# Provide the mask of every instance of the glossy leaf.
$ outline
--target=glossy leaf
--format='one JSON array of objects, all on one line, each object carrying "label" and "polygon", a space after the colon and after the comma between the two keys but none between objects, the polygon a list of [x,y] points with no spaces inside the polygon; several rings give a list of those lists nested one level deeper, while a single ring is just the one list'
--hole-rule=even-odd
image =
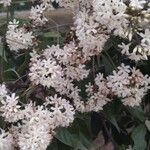
[{"label": "glossy leaf", "polygon": [[146,133],[146,127],[144,125],[140,125],[134,129],[131,136],[132,136],[132,138],[134,142],[133,150],[146,150],[146,147],[147,145],[145,137]]}]

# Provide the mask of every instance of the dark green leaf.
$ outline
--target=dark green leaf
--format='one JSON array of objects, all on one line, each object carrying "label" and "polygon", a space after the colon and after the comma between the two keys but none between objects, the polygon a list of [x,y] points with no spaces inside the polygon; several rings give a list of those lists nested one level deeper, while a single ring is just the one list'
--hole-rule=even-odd
[{"label": "dark green leaf", "polygon": [[146,126],[149,131],[150,131],[150,121],[148,120],[146,120],[145,123]]},{"label": "dark green leaf", "polygon": [[50,143],[49,148],[48,146],[47,150],[58,150],[58,145],[57,140],[53,139],[52,143]]},{"label": "dark green leaf", "polygon": [[5,51],[3,47],[4,46],[0,44],[0,57],[2,57],[3,61],[4,59],[6,63],[7,61],[7,57],[6,59]]},{"label": "dark green leaf", "polygon": [[132,115],[134,115],[132,116],[138,119],[143,122],[145,122],[145,118],[146,120],[145,115],[141,107],[135,107],[133,108],[129,107],[128,109],[131,114]]},{"label": "dark green leaf", "polygon": [[104,110],[109,121],[115,126],[119,133],[120,131],[120,129],[118,124],[117,121],[119,110],[118,108],[120,108],[120,102],[119,104],[116,100],[115,102],[105,108]]},{"label": "dark green leaf", "polygon": [[[82,132],[79,133],[79,138],[82,143],[83,146],[84,144],[85,148],[87,148],[91,146],[91,141],[90,141],[85,137],[86,136],[82,134]],[[80,145],[81,145],[81,144],[80,143]]]},{"label": "dark green leaf", "polygon": [[146,148],[147,144],[145,139],[146,131],[146,127],[143,125],[139,125],[138,127],[134,129],[131,136],[134,142],[133,150],[146,150]]},{"label": "dark green leaf", "polygon": [[76,150],[88,150],[88,147],[90,147],[91,141],[90,141],[80,132],[76,134],[74,133],[72,133],[65,128],[61,128],[59,129],[58,130],[58,131],[55,137],[60,141],[66,145],[67,145],[74,148]]},{"label": "dark green leaf", "polygon": [[105,71],[106,75],[109,75],[115,68],[113,62],[110,57],[111,56],[108,56],[102,55],[102,63],[103,63],[105,67]]},{"label": "dark green leaf", "polygon": [[57,130],[57,134],[55,136],[58,140],[67,145],[71,147],[75,147],[77,145],[78,139],[76,135],[72,134],[65,128],[60,128]]},{"label": "dark green leaf", "polygon": [[73,148],[76,150],[88,150],[79,140],[76,146],[76,147]]}]

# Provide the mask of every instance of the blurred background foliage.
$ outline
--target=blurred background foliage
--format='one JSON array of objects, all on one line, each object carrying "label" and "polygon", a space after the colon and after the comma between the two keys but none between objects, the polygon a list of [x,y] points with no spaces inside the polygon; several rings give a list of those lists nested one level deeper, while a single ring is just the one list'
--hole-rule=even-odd
[{"label": "blurred background foliage", "polygon": [[[78,113],[74,122],[69,128],[61,128],[57,130],[57,133],[53,141],[48,148],[48,150],[114,150],[112,149],[121,150],[126,150],[128,145],[133,145],[133,150],[150,150],[150,93],[144,98],[142,105],[139,107],[132,108],[123,106],[118,98],[104,107],[104,110],[98,113],[94,113],[82,114]],[[0,5],[0,35],[1,39],[0,48],[0,83],[5,82],[8,86],[12,92],[16,92],[22,97],[22,101],[26,101],[34,92],[36,99],[43,97],[40,94],[40,90],[43,90],[43,87],[32,86],[28,78],[28,71],[30,59],[30,55],[29,54],[32,49],[29,51],[23,51],[19,54],[15,54],[10,51],[5,41],[5,35],[7,28],[8,21],[12,20],[15,16],[16,12],[28,11],[31,7],[31,2],[24,0],[13,0],[13,4],[9,8],[5,8]],[[117,37],[112,37],[107,42],[101,57],[98,59],[93,57],[95,68],[96,73],[100,71],[107,75],[111,74],[112,70],[113,70],[122,62],[132,65],[136,65],[144,74],[150,74],[150,61],[144,61],[137,64],[123,57],[117,49],[117,43],[123,40]],[[46,28],[36,29],[33,31],[39,40],[37,50],[41,50],[47,47],[45,46],[59,43],[61,46],[65,42],[70,31],[69,24],[64,26],[58,31],[55,24],[52,29],[50,23]],[[21,24],[25,23],[30,24],[29,20],[21,18],[17,18]],[[0,127],[4,127],[5,125],[2,118],[0,118]],[[82,87],[82,83],[80,83],[80,87]]]}]

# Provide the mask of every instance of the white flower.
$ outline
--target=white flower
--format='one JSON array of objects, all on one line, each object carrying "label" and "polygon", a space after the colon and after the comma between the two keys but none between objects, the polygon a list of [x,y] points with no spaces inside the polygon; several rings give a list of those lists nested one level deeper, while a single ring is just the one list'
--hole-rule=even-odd
[{"label": "white flower", "polygon": [[4,84],[0,84],[0,103],[2,98],[3,100],[4,96],[5,98],[7,94],[7,90],[5,85]]},{"label": "white flower", "polygon": [[145,0],[130,0],[130,6],[134,8],[135,9],[143,9],[143,7],[146,2]]},{"label": "white flower", "polygon": [[125,30],[127,29],[129,23],[127,19],[126,18],[127,15],[125,14],[127,7],[123,2],[123,0],[112,0],[114,1],[108,0],[94,0],[93,3],[93,7],[95,14],[96,20],[101,24],[106,26],[109,32],[112,32],[112,30],[115,35],[123,36],[124,37]]},{"label": "white flower", "polygon": [[65,70],[65,75],[66,73],[67,77],[70,77],[72,79],[76,79],[78,81],[83,80],[85,77],[86,79],[89,74],[89,71],[91,70],[86,70],[85,67],[85,65],[80,65],[76,67],[70,66],[68,66]]},{"label": "white flower", "polygon": [[[150,30],[149,29],[145,29],[145,33],[143,34],[144,33],[140,33],[138,34],[142,37],[141,44],[143,47],[147,47],[148,51],[149,51],[150,51]],[[149,52],[149,53],[150,53],[150,52]]]},{"label": "white flower", "polygon": [[54,123],[56,127],[61,126],[65,127],[70,126],[68,125],[74,121],[74,116],[75,112],[73,106],[71,105],[70,104],[67,100],[66,102],[66,99],[61,99],[63,98],[56,96],[58,95],[54,95],[54,97],[47,97],[47,104],[49,104],[53,106],[50,109],[52,110],[52,114],[54,121]]},{"label": "white flower", "polygon": [[[47,147],[50,143],[53,138],[54,133],[55,135],[54,129],[60,126],[69,126],[69,124],[73,122],[75,112],[73,106],[69,104],[66,100],[61,98],[56,95],[53,97],[47,97],[46,99],[46,103],[42,106],[36,106],[31,103],[27,105],[23,111],[25,116],[23,120],[22,121],[23,125],[22,125],[18,134],[18,143],[21,150],[35,150],[33,149],[42,150],[46,150]],[[50,108],[49,106],[50,103]]]},{"label": "white flower", "polygon": [[53,136],[50,134],[50,130],[48,128],[41,124],[39,124],[37,125],[36,123],[32,125],[27,125],[23,126],[20,134],[19,135],[19,140],[18,145],[19,143],[20,150],[46,150],[46,149],[50,143],[52,139]]},{"label": "white flower", "polygon": [[8,29],[8,31],[6,33],[6,40],[10,49],[11,50],[17,52],[22,49],[27,49],[32,46],[33,46],[33,41],[34,37],[32,32],[27,32],[25,28],[24,27],[18,28],[19,24],[19,21],[16,21],[14,18],[13,22],[9,22]]},{"label": "white flower", "polygon": [[20,97],[16,97],[14,92],[11,96],[7,95],[6,95],[5,99],[4,97],[2,101],[1,99],[1,102],[2,106],[0,108],[1,116],[2,116],[4,117],[6,121],[11,122],[15,122],[23,118],[23,115],[20,109],[20,107],[22,106],[18,105],[18,98]]},{"label": "white flower", "polygon": [[12,135],[8,132],[3,131],[5,130],[0,129],[0,150],[14,150],[13,143],[13,139]]},{"label": "white flower", "polygon": [[77,13],[75,17],[74,28],[76,32],[76,36],[78,37],[79,43],[79,47],[81,47],[83,52],[84,56],[89,57],[95,55],[97,55],[101,53],[107,40],[108,40],[110,34],[118,35],[124,37],[125,37],[125,33],[128,28],[129,22],[127,19],[127,16],[126,11],[127,7],[123,2],[122,0],[117,0],[113,1],[107,0],[100,0],[102,1],[96,0],[94,0],[90,2],[90,7],[87,7],[87,5],[83,5],[83,9],[82,7]]},{"label": "white flower", "polygon": [[74,22],[77,38],[78,36],[79,42],[80,40],[79,46],[83,48],[83,52],[85,57],[93,56],[94,55],[98,55],[102,50],[104,46],[104,45],[109,37],[107,34],[107,31],[103,29],[99,23],[95,21],[95,16],[90,14],[89,10],[82,10],[84,11],[79,11],[75,18],[75,22]]},{"label": "white flower", "polygon": [[40,84],[49,88],[52,87],[58,92],[62,95],[66,95],[68,98],[72,99],[77,109],[83,110],[83,105],[81,101],[80,103],[80,98],[79,94],[80,90],[74,83],[75,80],[79,81],[87,77],[89,73],[89,70],[85,69],[85,65],[81,65],[87,60],[78,49],[72,41],[69,45],[68,43],[63,49],[59,48],[59,45],[54,46],[54,45],[45,49],[41,55],[36,54],[35,52],[31,54],[32,56],[30,66],[30,71],[29,75],[32,82],[32,83],[37,85]]},{"label": "white flower", "polygon": [[35,106],[31,103],[27,105],[23,111],[25,118],[22,120],[23,124],[20,129],[20,131],[18,134],[18,143],[21,150],[30,150],[34,149],[41,150],[46,150],[47,147],[50,143],[53,137],[53,129],[55,128],[51,112],[42,106]]},{"label": "white flower", "polygon": [[63,77],[62,68],[53,60],[49,59],[45,59],[41,60],[39,59],[35,62],[33,62],[31,68],[30,66],[30,70],[29,77],[30,75],[30,80],[34,82],[34,84],[38,85],[39,84],[44,85],[42,86],[52,87],[56,84],[54,83],[58,81],[56,80],[61,77],[62,75]]},{"label": "white flower", "polygon": [[95,112],[102,110],[103,110],[103,106],[107,104],[110,100],[111,102],[111,98],[109,98],[110,92],[109,88],[107,86],[107,82],[105,78],[104,80],[103,74],[100,74],[100,73],[96,76],[94,85],[91,85],[91,82],[87,87],[86,85],[86,90],[88,97],[86,104],[85,111],[89,112],[92,111],[97,111]]},{"label": "white flower", "polygon": [[40,106],[36,106],[31,103],[26,105],[24,111],[23,109],[24,113],[24,117],[25,116],[23,120],[22,120],[24,125],[29,125],[27,126],[31,125],[29,126],[34,125],[32,126],[36,125],[40,125],[38,126],[42,125],[46,127],[44,128],[48,128],[48,130],[53,130],[55,127],[53,119],[53,115],[45,106],[44,108],[44,104]]},{"label": "white flower", "polygon": [[10,20],[8,27],[9,30],[15,30],[19,25],[19,20],[18,22],[15,18],[12,22]]},{"label": "white flower", "polygon": [[46,17],[44,17],[44,14],[43,14],[46,8],[46,6],[42,4],[40,5],[36,5],[36,6],[31,8],[30,15],[29,17],[32,21],[34,26],[42,26],[43,25],[48,21]]},{"label": "white flower", "polygon": [[121,45],[117,45],[121,48],[121,53],[126,55],[131,59],[137,61],[144,60],[148,60],[148,56],[150,56],[150,31],[149,29],[145,29],[145,33],[139,32],[136,33],[140,36],[141,42],[139,45],[133,46],[135,47],[131,49],[132,40],[131,42],[127,44],[123,43]]},{"label": "white flower", "polygon": [[0,0],[0,4],[3,4],[5,8],[6,7],[11,5],[11,1],[13,0]]},{"label": "white flower", "polygon": [[135,106],[139,106],[141,102],[143,97],[145,96],[147,92],[150,87],[149,85],[150,83],[150,77],[147,75],[144,76],[140,71],[141,70],[137,70],[134,68],[129,67],[131,66],[125,66],[123,63],[122,65],[118,67],[118,71],[113,71],[113,75],[108,76],[107,79],[107,85],[114,94],[122,99],[123,104],[126,105],[133,107]]}]

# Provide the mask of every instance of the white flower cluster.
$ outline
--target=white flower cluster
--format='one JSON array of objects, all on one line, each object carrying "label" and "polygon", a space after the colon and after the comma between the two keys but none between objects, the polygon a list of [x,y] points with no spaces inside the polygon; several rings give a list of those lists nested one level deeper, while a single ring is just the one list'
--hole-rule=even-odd
[{"label": "white flower cluster", "polygon": [[92,85],[90,82],[87,86],[86,84],[86,91],[88,95],[88,99],[86,103],[85,104],[85,111],[89,112],[90,111],[97,111],[102,110],[104,105],[105,105],[110,101],[112,100],[114,96],[120,97],[122,101],[125,106],[127,105],[131,107],[138,106],[139,106],[141,102],[143,97],[145,96],[147,92],[150,88],[150,77],[147,75],[144,76],[140,71],[141,70],[137,70],[134,68],[129,67],[131,66],[125,66],[123,63],[122,65],[118,67],[118,71],[113,71],[113,75],[108,76],[106,79],[104,78],[102,74],[98,74],[96,78],[95,79],[95,83]]},{"label": "white flower cluster", "polygon": [[136,34],[140,37],[137,37],[140,39],[140,43],[133,48],[132,43],[132,41],[127,44],[123,43],[120,45],[119,46],[121,49],[121,53],[126,55],[132,60],[138,61],[141,60],[148,60],[148,56],[150,56],[150,31],[149,29],[145,29],[145,33],[139,32],[141,33]]},{"label": "white flower cluster", "polygon": [[87,70],[84,64],[86,60],[82,54],[82,52],[76,47],[74,43],[70,42],[72,43],[65,45],[63,49],[59,48],[59,45],[55,46],[49,47],[43,51],[44,52],[40,55],[39,55],[34,52],[34,53],[30,55],[32,56],[30,66],[31,64],[30,70],[30,74],[29,72],[30,79],[33,83],[37,85],[40,84],[49,88],[51,87],[53,88],[62,95],[66,95],[70,98],[72,99],[73,98],[77,108],[80,109],[84,106],[77,102],[80,102],[79,89],[75,84],[74,86],[74,81],[78,81],[82,80],[88,76],[89,74],[89,70]]},{"label": "white flower cluster", "polygon": [[73,9],[80,4],[78,3],[82,0],[51,0],[51,2],[55,2],[59,4],[59,6],[67,8],[71,8]]},{"label": "white flower cluster", "polygon": [[46,150],[47,147],[50,143],[53,138],[53,136],[55,133],[55,129],[60,126],[65,127],[69,126],[74,120],[74,117],[75,111],[72,105],[70,105],[69,101],[66,100],[61,98],[56,95],[53,96],[55,97],[47,97],[46,100],[45,104],[44,104],[40,106],[36,106],[35,104],[31,103],[24,105],[19,105],[18,97],[16,97],[14,93],[10,96],[5,87],[5,85],[0,85],[0,92],[1,90],[0,97],[0,101],[1,105],[0,110],[0,114],[3,118],[4,116],[5,121],[10,123],[14,123],[18,122],[17,126],[12,126],[6,134],[2,129],[0,136],[0,147],[1,149],[12,150],[15,148],[13,147],[18,147],[22,150],[29,150],[33,149],[42,150]]},{"label": "white flower cluster", "polygon": [[16,97],[15,93],[9,94],[8,93],[6,88],[4,84],[3,84],[1,85],[0,86],[0,101],[1,105],[0,110],[1,116],[5,118],[6,121],[10,122],[14,122],[18,121],[18,120],[23,118],[23,116],[21,112],[20,111],[20,107],[22,106],[18,105],[18,98],[20,97]]},{"label": "white flower cluster", "polygon": [[74,23],[75,27],[76,35],[77,36],[79,41],[80,41],[79,46],[82,47],[83,47],[83,54],[87,57],[97,55],[103,50],[104,45],[108,39],[109,38],[107,30],[102,25],[95,21],[95,16],[91,15],[89,15],[90,11],[88,10],[82,10],[84,11],[79,11],[79,12],[76,16],[75,22]]},{"label": "white flower cluster", "polygon": [[118,46],[121,48],[121,53],[127,55],[129,59],[136,61],[144,60],[148,60],[148,58],[150,55],[150,31],[149,27],[150,19],[150,14],[149,12],[150,6],[148,3],[146,8],[144,5],[148,2],[144,0],[131,0],[130,3],[131,9],[133,9],[133,15],[134,13],[137,14],[132,16],[132,14],[129,15],[130,20],[130,24],[129,28],[126,33],[126,35],[129,41]]},{"label": "white flower cluster", "polygon": [[107,86],[107,80],[102,76],[104,75],[100,73],[96,76],[94,85],[93,86],[90,82],[86,87],[86,90],[88,97],[86,104],[85,112],[86,111],[88,112],[93,111],[97,111],[95,112],[102,110],[103,110],[103,106],[107,104],[108,102],[112,100],[110,93],[111,93],[110,89]]},{"label": "white flower cluster", "polygon": [[[49,88],[54,88],[56,92],[60,92],[60,95],[64,95],[73,100],[75,106],[77,110],[82,111],[97,111],[102,110],[104,105],[109,101],[111,101],[114,94],[114,92],[109,85],[108,80],[103,78],[101,74],[96,77],[94,85],[89,84],[86,90],[88,93],[88,97],[89,101],[85,102],[81,100],[83,99],[80,95],[81,89],[75,84],[78,82],[88,77],[90,71],[86,69],[86,63],[91,60],[91,56],[99,55],[102,51],[105,44],[111,34],[123,37],[126,37],[126,33],[130,24],[129,17],[127,12],[129,8],[127,4],[125,4],[123,0],[117,0],[113,1],[105,0],[82,1],[82,0],[72,2],[67,0],[62,2],[61,0],[57,0],[56,2],[65,7],[70,7],[73,5],[79,6],[79,10],[75,16],[74,28],[73,29],[75,32],[75,36],[77,36],[77,40],[75,39],[70,44],[66,44],[63,48],[56,46],[49,47],[42,52],[42,54],[38,54],[34,51],[31,55],[30,71],[29,76],[32,83],[37,85],[40,84]],[[144,49],[149,49],[149,36],[147,28],[144,35],[143,31],[137,34],[141,37],[141,44]],[[142,3],[137,1],[136,2],[130,1],[132,8],[139,5],[142,6],[143,2]],[[123,51],[128,51],[129,45],[127,47],[125,44],[119,47],[126,47],[121,53],[126,53]],[[146,51],[146,55],[143,51],[140,51],[145,58],[148,51]],[[97,87],[95,91],[91,90],[95,87]],[[140,99],[145,95],[144,92]],[[148,80],[146,84],[149,84]],[[134,54],[136,50],[135,48]],[[97,84],[97,82],[101,84]],[[139,100],[139,104],[141,100]]]},{"label": "white flower cluster", "polygon": [[51,0],[40,0],[41,3],[36,5],[37,6],[32,6],[30,13],[29,20],[30,18],[34,27],[38,26],[42,26],[49,20],[45,17],[44,12],[48,9],[53,9],[52,5],[50,1]]},{"label": "white flower cluster", "polygon": [[143,7],[146,2],[146,0],[130,0],[130,6],[134,8],[132,9],[143,9]]},{"label": "white flower cluster", "polygon": [[113,75],[109,75],[106,79],[103,77],[103,74],[98,74],[95,79],[93,86],[90,82],[87,86],[86,84],[86,91],[88,96],[87,101],[85,104],[85,110],[86,112],[93,111],[97,111],[102,110],[104,105],[105,105],[112,100],[113,100],[113,97],[116,96],[122,100],[123,104],[131,107],[138,106],[139,106],[141,102],[143,97],[147,94],[147,92],[150,88],[150,77],[147,75],[144,76],[140,71],[141,70],[137,70],[134,68],[129,67],[131,66],[126,66],[123,64],[116,69],[118,69],[117,71],[113,71]]},{"label": "white flower cluster", "polygon": [[11,50],[17,52],[22,49],[27,49],[32,46],[33,46],[33,41],[34,37],[32,32],[28,32],[26,28],[24,27],[19,27],[19,21],[16,21],[14,18],[13,22],[9,22],[7,34],[6,32],[6,40],[10,49]]},{"label": "white flower cluster", "polygon": [[5,130],[0,129],[0,149],[3,150],[13,150],[13,136],[7,132],[3,131]]},{"label": "white flower cluster", "polygon": [[13,0],[0,0],[0,4],[3,4],[5,8],[6,7],[11,5],[11,1]]},{"label": "white flower cluster", "polygon": [[[75,1],[67,0],[40,0],[40,4],[37,5],[31,8],[31,10],[29,18],[32,20],[33,26],[42,26],[49,20],[45,17],[44,13],[48,8],[52,9],[52,2],[57,2],[61,6],[67,8],[69,7],[75,10],[74,25],[74,29],[79,42],[78,46],[82,48],[83,55],[86,57],[90,57],[95,55],[99,55],[102,51],[107,41],[110,37],[110,35],[120,36],[124,38],[129,37],[129,44],[124,43],[118,46],[121,48],[121,53],[127,55],[131,59],[136,61],[148,59],[149,54],[150,56],[149,32],[149,28],[145,28],[145,24],[149,24],[150,15],[149,14],[149,3],[146,8],[144,6],[147,2],[144,0],[127,0],[128,4],[122,0],[100,0],[102,1],[96,0],[73,0]],[[9,39],[8,45],[12,45],[9,47],[13,50],[16,46],[20,45],[21,48],[27,48],[27,46],[33,46],[30,44],[26,45],[25,43],[21,45],[18,40],[14,45],[13,39]],[[15,36],[20,37],[20,32],[15,32]],[[134,43],[135,39],[137,41],[141,41],[141,43]],[[30,41],[31,43],[31,38],[28,38]],[[70,68],[71,70],[74,68]],[[145,29],[145,34],[144,32]]]},{"label": "white flower cluster", "polygon": [[45,104],[48,105],[52,105],[51,109],[52,113],[51,111],[52,114],[53,122],[54,127],[58,127],[60,126],[65,127],[70,126],[68,125],[74,121],[74,117],[73,117],[75,113],[74,110],[73,106],[72,105],[71,106],[69,102],[62,98],[57,96],[58,95],[54,95],[54,97],[47,97],[46,102]]},{"label": "white flower cluster", "polygon": [[20,107],[22,106],[18,105],[18,98],[20,97],[16,97],[15,94],[16,93],[14,93],[10,95],[6,95],[6,97],[2,100],[1,101],[2,106],[0,108],[1,116],[5,118],[6,121],[11,122],[15,122],[23,118],[23,115],[21,111],[20,112]]},{"label": "white flower cluster", "polygon": [[[65,71],[73,65],[78,63],[85,62],[83,58],[82,62],[78,57],[79,60],[77,62],[77,57],[75,57],[77,53],[72,53],[75,48],[69,49],[70,45],[63,48],[65,49],[60,49],[59,46],[52,46],[45,50],[41,56],[36,54],[31,58],[31,65],[29,77],[32,82],[37,85],[40,84],[49,88],[52,87],[58,92],[62,95],[66,95],[73,100],[77,110],[82,111],[97,111],[102,110],[104,105],[108,102],[112,100],[113,96],[115,95],[123,99],[123,105],[136,106],[140,105],[142,99],[149,89],[150,79],[147,75],[145,77],[139,70],[133,69],[128,66],[124,66],[124,63],[119,67],[117,73],[115,70],[112,75],[108,76],[107,79],[108,80],[104,79],[102,74],[98,74],[95,80],[95,84],[92,86],[90,82],[86,87],[86,91],[88,94],[88,102],[84,103],[79,95],[80,89],[74,84],[73,80],[79,81],[87,77],[88,73],[86,69],[84,74],[84,68],[76,66],[77,72],[72,71]],[[80,74],[80,78],[79,77]]]},{"label": "white flower cluster", "polygon": [[131,66],[125,66],[123,63],[122,65],[118,67],[118,71],[113,71],[113,75],[108,76],[107,79],[107,85],[111,90],[113,94],[121,98],[124,105],[127,105],[132,107],[137,106],[139,106],[141,102],[143,97],[145,96],[147,92],[150,88],[149,83],[150,85],[150,77],[147,75],[144,76],[140,71],[141,70],[137,70],[134,68],[129,67]]},{"label": "white flower cluster", "polygon": [[46,8],[45,5],[41,4],[40,5],[36,5],[35,7],[32,6],[30,13],[29,19],[30,18],[31,19],[34,26],[41,26],[47,22],[48,21],[46,17],[43,15],[45,14],[43,14]]},{"label": "white flower cluster", "polygon": [[116,0],[112,1],[108,0],[100,0],[102,1],[97,0],[93,0],[88,3],[82,7],[75,17],[75,21],[74,23],[75,27],[76,35],[77,36],[79,41],[80,41],[79,46],[83,47],[83,49],[84,55],[93,56],[93,55],[97,55],[102,51],[105,44],[108,39],[113,32],[114,35],[118,35],[124,37],[125,32],[128,27],[129,21],[128,22],[127,17],[128,16],[126,13],[127,7],[123,2],[122,0]]},{"label": "white flower cluster", "polygon": [[[128,4],[123,0],[40,0],[38,5],[32,7],[29,18],[31,19],[34,27],[38,27],[43,25],[49,20],[44,16],[44,12],[48,9],[52,7],[52,2],[57,2],[61,6],[67,8],[71,8],[75,13],[73,31],[71,40],[69,41],[62,47],[58,45],[49,46],[41,52],[36,52],[34,49],[31,55],[29,73],[30,82],[34,85],[40,85],[44,86],[46,92],[54,94],[45,95],[44,103],[40,105],[34,103],[29,99],[30,103],[24,104],[20,101],[18,96],[14,93],[9,93],[4,84],[0,85],[0,115],[12,126],[7,129],[8,131],[1,130],[0,135],[0,149],[12,150],[18,148],[21,150],[45,150],[52,140],[55,133],[56,128],[69,126],[74,120],[75,111],[85,112],[98,111],[102,110],[105,105],[113,100],[114,96],[120,98],[124,106],[140,106],[142,99],[150,88],[150,78],[148,75],[144,75],[138,70],[122,64],[110,75],[105,77],[100,73],[96,74],[95,71],[95,64],[93,64],[98,54],[100,57],[106,43],[111,36],[118,36],[122,38],[128,38],[123,44],[118,46],[121,48],[121,53],[136,61],[148,59],[150,52],[150,38],[149,19],[150,5],[146,6],[146,0],[130,0]],[[19,27],[19,21],[14,20],[13,22],[9,22],[8,29],[6,36],[6,40],[11,50],[17,52],[21,49],[28,49],[34,45],[34,38],[33,33],[28,31],[25,27]],[[4,3],[4,1],[0,0],[5,6],[9,5],[8,1]],[[94,81],[92,82],[91,74],[95,75]],[[91,81],[86,85],[87,79]],[[134,11],[135,16],[131,16]],[[85,94],[81,95],[83,91]]]},{"label": "white flower cluster", "polygon": [[107,29],[109,32],[113,32],[114,35],[124,36],[125,31],[127,28],[129,23],[127,19],[126,20],[127,15],[126,13],[127,7],[124,3],[123,0],[112,0],[114,1],[108,0],[104,0],[98,1],[100,0],[94,0],[93,3],[93,8],[95,16],[95,20],[99,22],[101,24],[107,27]]}]

